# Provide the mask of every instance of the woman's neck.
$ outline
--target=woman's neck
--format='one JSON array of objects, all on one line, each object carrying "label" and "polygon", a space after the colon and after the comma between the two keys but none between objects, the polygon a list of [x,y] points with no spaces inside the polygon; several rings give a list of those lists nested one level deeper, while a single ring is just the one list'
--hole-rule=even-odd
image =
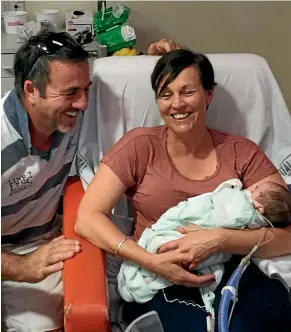
[{"label": "woman's neck", "polygon": [[213,144],[211,136],[209,132],[205,126],[201,128],[196,128],[190,133],[182,135],[177,134],[168,129],[167,143],[170,148],[175,154],[176,156],[180,155],[188,155],[190,154],[197,157],[213,148]]}]

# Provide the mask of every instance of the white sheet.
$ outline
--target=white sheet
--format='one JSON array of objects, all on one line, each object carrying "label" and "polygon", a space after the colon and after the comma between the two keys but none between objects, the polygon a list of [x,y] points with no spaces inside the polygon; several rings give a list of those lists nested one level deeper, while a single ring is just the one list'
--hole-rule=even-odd
[{"label": "white sheet", "polygon": [[263,272],[270,277],[276,279],[280,280],[285,286],[287,289],[291,289],[291,255],[284,255],[286,256],[277,257],[270,259],[265,259],[253,258],[253,261],[261,270]]}]

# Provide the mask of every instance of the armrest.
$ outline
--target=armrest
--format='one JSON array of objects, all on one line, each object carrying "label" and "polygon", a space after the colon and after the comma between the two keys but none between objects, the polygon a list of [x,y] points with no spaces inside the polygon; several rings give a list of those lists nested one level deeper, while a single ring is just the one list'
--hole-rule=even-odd
[{"label": "armrest", "polygon": [[110,331],[110,327],[107,300],[107,289],[105,265],[105,256],[103,251],[79,236],[74,231],[74,226],[78,207],[84,192],[81,182],[77,177],[69,179],[66,185],[64,195],[63,221],[64,235],[68,238],[78,239],[81,243],[81,247],[82,251],[73,258],[65,261],[63,273],[64,293],[64,304],[65,308],[64,323],[66,332],[97,332],[106,332]]}]

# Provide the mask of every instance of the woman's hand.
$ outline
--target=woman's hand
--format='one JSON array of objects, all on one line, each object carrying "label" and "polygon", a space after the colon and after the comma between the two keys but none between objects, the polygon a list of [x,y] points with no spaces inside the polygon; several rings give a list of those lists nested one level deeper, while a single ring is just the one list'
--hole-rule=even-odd
[{"label": "woman's hand", "polygon": [[176,251],[171,251],[166,253],[158,254],[154,255],[151,266],[150,270],[155,273],[166,279],[174,284],[179,285],[183,285],[189,287],[201,287],[206,286],[215,281],[215,276],[212,274],[202,276],[198,276],[190,272],[183,268],[183,265],[189,265],[191,262],[191,256],[187,253],[180,253]]},{"label": "woman's hand", "polygon": [[178,240],[171,241],[161,246],[158,253],[164,253],[175,250],[179,253],[188,255],[189,265],[189,270],[192,270],[211,255],[216,252],[220,250],[225,240],[223,233],[223,229],[204,229],[194,225],[190,225],[186,228],[179,227],[178,230],[182,233],[186,235]]}]

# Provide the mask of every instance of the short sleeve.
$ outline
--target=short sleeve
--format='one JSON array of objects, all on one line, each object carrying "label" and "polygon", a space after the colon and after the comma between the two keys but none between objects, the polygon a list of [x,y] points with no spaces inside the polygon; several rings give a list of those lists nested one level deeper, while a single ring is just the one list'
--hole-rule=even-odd
[{"label": "short sleeve", "polygon": [[106,164],[117,176],[121,181],[124,185],[126,189],[132,188],[138,186],[141,182],[143,178],[146,171],[146,167],[148,163],[150,153],[150,146],[149,141],[146,135],[139,135],[139,129],[133,129],[124,135],[112,148],[102,159],[102,163]]},{"label": "short sleeve", "polygon": [[245,188],[249,187],[255,183],[277,172],[276,168],[262,150],[255,143],[248,139],[243,138],[235,144],[236,158],[236,168],[242,182]]}]

